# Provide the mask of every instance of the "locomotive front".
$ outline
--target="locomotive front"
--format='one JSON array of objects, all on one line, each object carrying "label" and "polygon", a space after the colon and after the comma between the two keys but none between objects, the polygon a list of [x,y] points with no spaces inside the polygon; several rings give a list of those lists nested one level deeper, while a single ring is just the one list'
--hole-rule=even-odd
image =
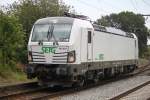
[{"label": "locomotive front", "polygon": [[44,85],[43,84],[57,80],[61,80],[66,81],[70,80],[70,74],[71,70],[68,64],[72,64],[75,63],[76,59],[75,51],[74,49],[69,47],[71,44],[70,38],[73,24],[73,18],[61,17],[51,17],[47,18],[39,19],[37,22],[36,21],[31,32],[30,38],[28,44],[28,58],[29,64],[27,68],[26,69],[27,77],[30,79],[37,77],[40,83],[40,84]]}]

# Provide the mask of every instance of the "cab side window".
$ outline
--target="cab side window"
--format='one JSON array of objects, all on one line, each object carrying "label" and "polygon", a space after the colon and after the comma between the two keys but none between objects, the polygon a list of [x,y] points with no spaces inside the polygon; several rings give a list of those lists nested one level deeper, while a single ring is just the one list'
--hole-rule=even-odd
[{"label": "cab side window", "polygon": [[90,30],[89,32],[88,30],[88,43],[91,43],[91,35],[92,35]]}]

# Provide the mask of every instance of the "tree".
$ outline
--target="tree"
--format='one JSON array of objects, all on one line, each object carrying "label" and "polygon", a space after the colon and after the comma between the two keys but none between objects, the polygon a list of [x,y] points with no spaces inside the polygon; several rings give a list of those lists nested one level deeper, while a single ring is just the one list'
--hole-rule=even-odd
[{"label": "tree", "polygon": [[117,27],[115,28],[121,29],[127,32],[135,33],[138,38],[139,42],[139,55],[142,56],[147,49],[147,36],[149,32],[148,31],[147,27],[145,25],[145,20],[143,16],[139,14],[135,14],[132,12],[122,12],[118,14],[110,14],[109,16],[107,15],[108,16],[103,16],[102,18],[97,20],[96,23],[97,23],[101,25],[106,26]]},{"label": "tree", "polygon": [[20,0],[20,1],[13,3],[10,7],[10,12],[9,10],[10,14],[16,15],[15,16],[19,19],[19,21],[23,26],[24,31],[27,33],[27,39],[28,41],[29,34],[34,23],[37,19],[45,17],[60,16],[62,16],[64,12],[65,11],[69,11],[69,6],[66,6],[62,1],[54,0]]},{"label": "tree", "polygon": [[[16,2],[13,3],[13,4],[4,7],[3,11],[1,11],[0,20],[0,36],[3,36],[1,37],[0,38],[0,44],[1,48],[0,52],[0,58],[5,56],[7,58],[2,60],[6,60],[9,64],[10,60],[14,61],[16,60],[20,61],[24,63],[27,62],[27,43],[30,33],[32,27],[34,23],[37,19],[45,17],[58,16],[62,16],[64,12],[65,11],[69,12],[69,6],[67,6],[60,0],[20,0]],[[3,51],[2,48],[5,48]],[[4,13],[5,11],[5,15]]]},{"label": "tree", "polygon": [[24,45],[25,41],[24,43],[25,33],[24,34],[22,26],[19,22],[14,16],[8,16],[8,15],[3,13],[3,11],[0,11],[0,56],[1,54],[0,58],[0,62],[2,62],[6,64],[13,64],[13,62],[19,61],[17,62],[21,61],[20,56],[19,58],[20,52],[17,51],[23,51]]}]

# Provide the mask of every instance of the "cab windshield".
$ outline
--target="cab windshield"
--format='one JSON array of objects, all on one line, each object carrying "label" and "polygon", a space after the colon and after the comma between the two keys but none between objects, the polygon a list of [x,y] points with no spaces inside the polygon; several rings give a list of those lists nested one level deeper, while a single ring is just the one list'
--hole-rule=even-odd
[{"label": "cab windshield", "polygon": [[49,41],[52,42],[56,41],[59,42],[69,42],[70,35],[72,26],[72,24],[60,23],[56,23],[54,24],[36,24],[33,29],[32,37],[31,41],[34,42],[42,41],[49,42]]}]

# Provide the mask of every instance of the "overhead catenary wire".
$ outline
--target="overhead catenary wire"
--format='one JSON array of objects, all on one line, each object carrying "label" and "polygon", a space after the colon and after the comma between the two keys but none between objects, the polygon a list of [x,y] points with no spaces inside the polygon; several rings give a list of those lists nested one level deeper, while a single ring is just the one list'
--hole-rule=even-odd
[{"label": "overhead catenary wire", "polygon": [[150,3],[146,2],[148,1],[142,0],[144,4],[145,4],[150,7]]},{"label": "overhead catenary wire", "polygon": [[133,8],[134,8],[137,13],[138,11],[135,5],[133,0],[130,0],[131,3]]},{"label": "overhead catenary wire", "polygon": [[[108,5],[113,9],[115,8],[116,9],[121,9],[119,8],[116,6],[115,6],[109,2],[107,2],[104,0],[103,1],[104,3]],[[96,0],[100,3],[101,3],[102,0]]]},{"label": "overhead catenary wire", "polygon": [[[99,16],[100,15],[99,19],[102,15],[103,16],[104,15],[100,12],[102,12],[106,14],[111,13],[107,11],[102,8],[102,6],[98,6],[84,1],[85,0],[76,0],[83,5],[84,5],[93,9],[93,8],[96,9],[99,14],[96,14]],[[91,22],[95,22],[93,21],[91,20]]]},{"label": "overhead catenary wire", "polygon": [[140,9],[141,10],[144,8],[142,7],[141,6],[141,2],[139,6],[139,2],[136,1],[138,0],[134,0],[136,8],[140,13]]},{"label": "overhead catenary wire", "polygon": [[79,2],[84,5],[95,9],[100,12],[101,11],[105,13],[109,13],[103,9],[103,8],[95,6],[97,5],[90,4],[82,0],[76,0]]}]

